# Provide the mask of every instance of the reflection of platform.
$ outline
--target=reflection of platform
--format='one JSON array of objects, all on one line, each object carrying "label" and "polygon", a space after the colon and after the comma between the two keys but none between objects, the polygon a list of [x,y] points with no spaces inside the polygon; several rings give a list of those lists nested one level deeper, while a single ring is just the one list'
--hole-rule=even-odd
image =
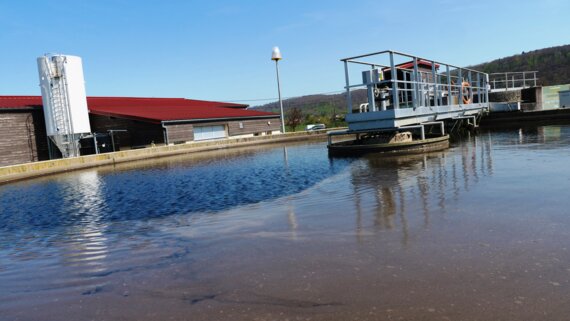
[{"label": "reflection of platform", "polygon": [[408,108],[395,109],[382,111],[359,113],[350,113],[345,116],[350,130],[371,130],[379,128],[398,128],[410,125],[456,118],[466,116],[473,116],[479,114],[483,108],[487,108],[487,104],[466,104],[468,105],[451,106],[447,106]]}]

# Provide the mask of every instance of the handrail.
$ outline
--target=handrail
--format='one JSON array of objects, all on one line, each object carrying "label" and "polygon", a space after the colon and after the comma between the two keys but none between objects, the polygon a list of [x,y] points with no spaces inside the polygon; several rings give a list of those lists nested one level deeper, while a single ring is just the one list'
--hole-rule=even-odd
[{"label": "handrail", "polygon": [[513,90],[517,90],[523,88],[536,87],[538,79],[536,75],[539,71],[524,71],[520,72],[511,72],[493,73],[489,74],[490,78],[489,82],[491,86],[491,90],[497,91],[506,90],[504,91]]},{"label": "handrail", "polygon": [[[466,70],[468,71],[480,73],[480,71],[468,68],[456,66],[451,64],[438,61],[409,54],[397,51],[391,50],[386,50],[362,55],[341,59],[339,60],[343,62],[348,62],[368,65],[373,66],[373,65],[382,66],[378,64],[364,62],[360,61],[354,61],[354,59],[358,59],[367,57],[376,56],[383,54],[390,53],[395,54],[399,56],[408,57],[408,58],[428,61],[437,64],[444,65],[458,69]],[[388,65],[384,67],[389,67]]]},{"label": "handrail", "polygon": [[[351,89],[358,87],[366,87],[370,111],[382,111],[388,108],[393,109],[406,108],[416,108],[422,106],[446,106],[472,104],[476,96],[478,103],[488,103],[488,95],[490,88],[488,74],[478,71],[404,53],[391,50],[386,50],[378,52],[341,59],[345,68],[345,89],[347,93],[348,112],[352,113],[352,102]],[[355,84],[351,82],[349,66],[353,64],[368,66],[373,70],[363,70],[363,82]],[[362,60],[376,55],[376,62]],[[402,59],[406,62],[399,63]],[[375,104],[378,99],[378,106]],[[357,69],[366,69],[361,67]]]}]

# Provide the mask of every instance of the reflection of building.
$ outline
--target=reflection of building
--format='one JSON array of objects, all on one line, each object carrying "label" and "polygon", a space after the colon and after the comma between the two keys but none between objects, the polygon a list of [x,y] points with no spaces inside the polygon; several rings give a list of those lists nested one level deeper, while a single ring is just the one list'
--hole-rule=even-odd
[{"label": "reflection of building", "polygon": [[[492,175],[493,171],[490,136],[477,136],[466,141],[451,151],[419,155],[414,155],[399,157],[374,156],[370,155],[366,157],[366,166],[354,166],[352,170],[352,182],[354,189],[354,196],[357,234],[361,233],[369,226],[380,229],[402,229],[404,244],[408,241],[410,220],[420,220],[425,227],[429,227],[431,216],[436,215],[444,215],[451,214],[448,204],[456,199],[463,193],[468,193],[470,188],[484,177]],[[415,217],[417,212],[421,217]]]},{"label": "reflection of building", "polygon": [[63,189],[63,205],[74,209],[68,213],[74,212],[78,217],[73,219],[78,220],[66,230],[65,252],[62,256],[66,265],[72,266],[80,273],[84,273],[91,274],[103,272],[106,268],[105,259],[108,253],[107,239],[105,235],[106,223],[103,222],[102,216],[105,206],[104,194],[102,190],[101,181],[96,171],[90,171],[86,172],[79,172],[74,176],[69,178],[69,184],[66,184]]},{"label": "reflection of building", "polygon": [[[247,105],[208,101],[193,100],[180,98],[149,98],[87,97],[92,132],[107,133],[114,130],[123,130],[114,134],[115,145],[121,149],[137,148],[154,144],[173,144],[201,140],[231,137],[241,137],[272,134],[280,130],[280,119],[278,114],[250,110],[246,110]],[[0,166],[15,164],[48,159],[48,147],[42,107],[42,98],[38,96],[0,96]]]}]

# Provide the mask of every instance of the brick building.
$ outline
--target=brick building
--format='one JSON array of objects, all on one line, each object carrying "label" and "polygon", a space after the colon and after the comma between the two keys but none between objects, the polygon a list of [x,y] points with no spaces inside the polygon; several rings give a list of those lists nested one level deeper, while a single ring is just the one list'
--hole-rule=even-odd
[{"label": "brick building", "polygon": [[[87,97],[91,130],[95,133],[107,133],[111,130],[121,130],[115,134],[116,144],[122,150],[152,145],[171,144],[202,140],[232,137],[244,137],[258,135],[269,135],[279,132],[281,124],[279,114],[247,110],[247,105],[176,98],[136,98],[114,97]],[[49,159],[48,147],[41,96],[0,96],[0,166],[4,166]]]}]

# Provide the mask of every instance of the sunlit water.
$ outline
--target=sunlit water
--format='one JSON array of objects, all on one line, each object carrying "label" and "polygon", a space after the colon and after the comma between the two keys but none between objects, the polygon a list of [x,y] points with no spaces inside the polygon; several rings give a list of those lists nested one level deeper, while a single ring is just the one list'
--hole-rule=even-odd
[{"label": "sunlit water", "polygon": [[405,157],[328,158],[324,143],[281,145],[205,153],[74,172],[0,186],[0,320],[439,320],[564,320],[570,312],[570,126],[550,126],[537,128],[484,132],[455,143],[445,152]]}]

